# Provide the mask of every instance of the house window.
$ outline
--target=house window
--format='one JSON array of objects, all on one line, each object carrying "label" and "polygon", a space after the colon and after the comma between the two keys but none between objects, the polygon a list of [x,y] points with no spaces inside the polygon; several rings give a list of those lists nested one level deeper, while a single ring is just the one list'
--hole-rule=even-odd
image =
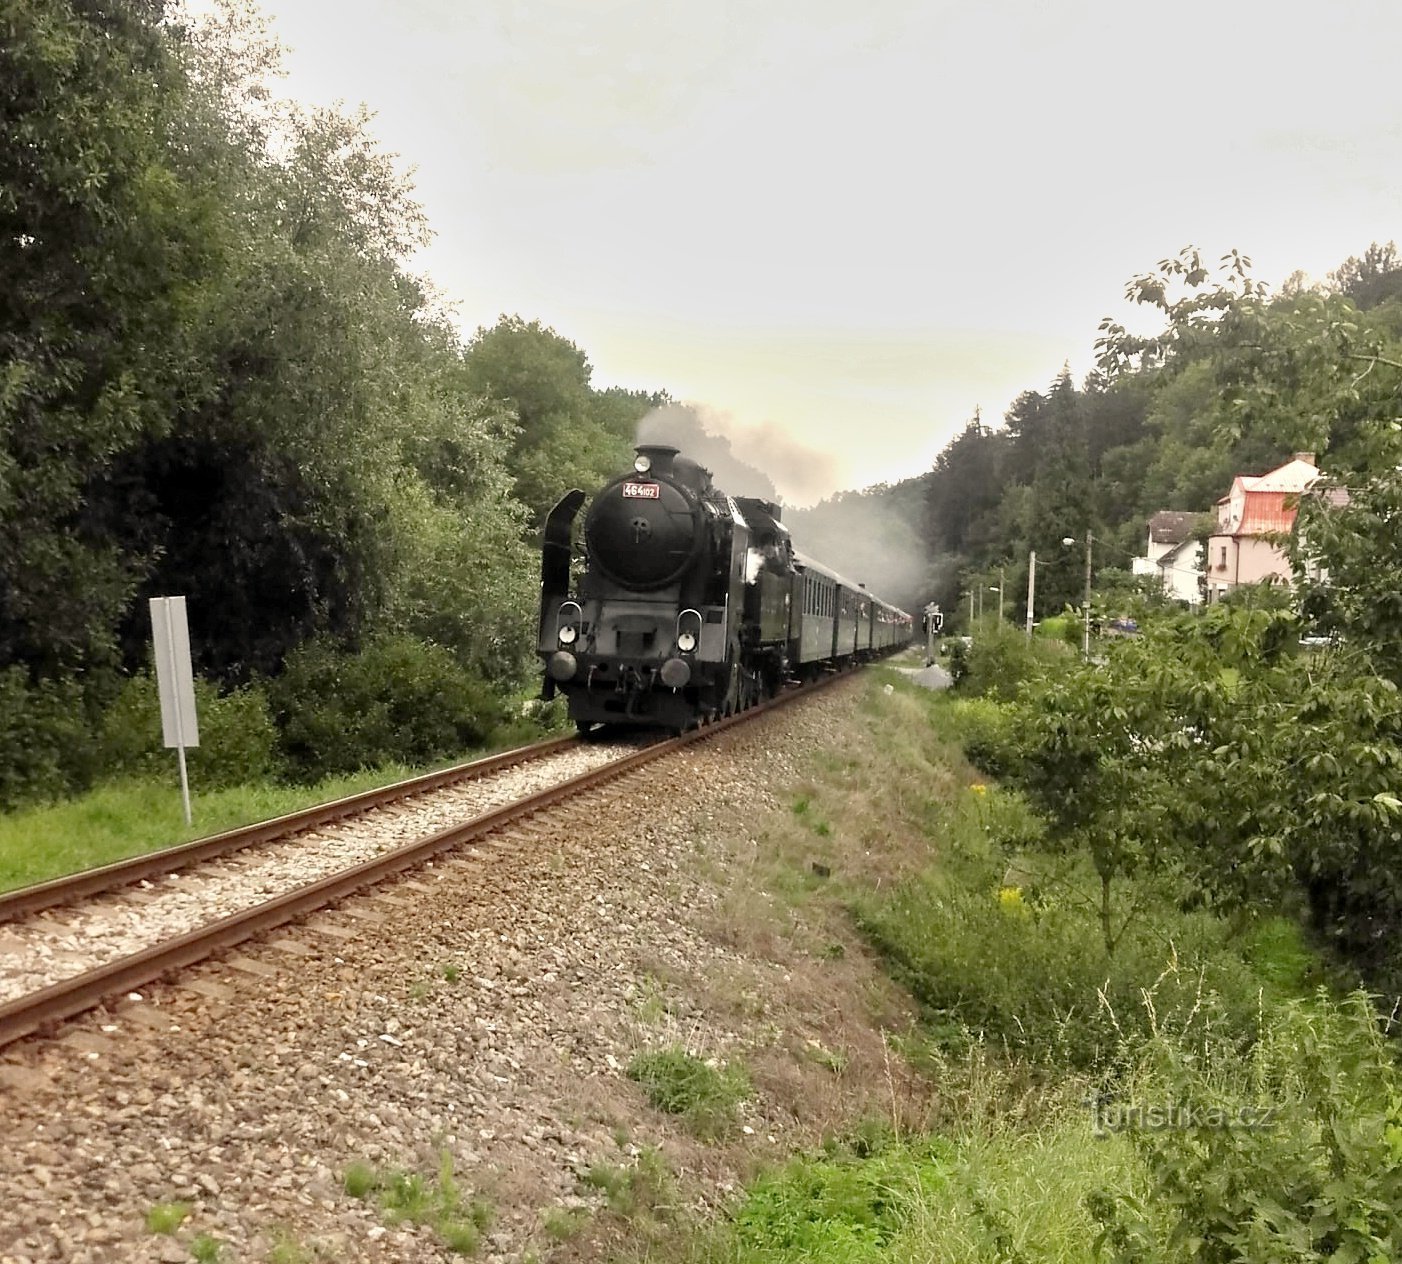
[{"label": "house window", "polygon": [[1228,550],[1226,545],[1220,546],[1219,569],[1226,569],[1227,565],[1227,554]]}]

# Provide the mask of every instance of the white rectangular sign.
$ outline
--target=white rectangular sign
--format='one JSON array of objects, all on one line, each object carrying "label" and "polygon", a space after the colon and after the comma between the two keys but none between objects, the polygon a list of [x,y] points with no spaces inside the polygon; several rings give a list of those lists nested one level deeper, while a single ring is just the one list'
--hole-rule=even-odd
[{"label": "white rectangular sign", "polygon": [[189,640],[185,596],[152,599],[150,605],[164,745],[168,748],[199,747],[199,738]]}]

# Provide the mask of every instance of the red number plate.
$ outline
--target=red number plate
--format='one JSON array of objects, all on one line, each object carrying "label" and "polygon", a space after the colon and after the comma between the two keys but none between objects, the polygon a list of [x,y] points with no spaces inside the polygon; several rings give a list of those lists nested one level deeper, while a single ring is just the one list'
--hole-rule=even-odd
[{"label": "red number plate", "polygon": [[623,498],[660,499],[660,485],[655,483],[647,483],[625,482],[622,489]]}]

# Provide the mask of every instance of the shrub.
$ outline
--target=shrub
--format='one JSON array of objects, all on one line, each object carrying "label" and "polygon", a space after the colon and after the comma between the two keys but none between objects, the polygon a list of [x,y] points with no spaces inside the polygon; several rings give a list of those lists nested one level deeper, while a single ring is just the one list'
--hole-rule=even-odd
[{"label": "shrub", "polygon": [[660,1110],[682,1116],[695,1131],[702,1135],[719,1135],[730,1125],[739,1104],[749,1093],[749,1081],[742,1070],[733,1066],[717,1068],[678,1047],[637,1055],[629,1065],[627,1075],[642,1085],[651,1103]]},{"label": "shrub", "polygon": [[[1266,1264],[1292,1264],[1325,1259],[1375,1261],[1402,1259],[1402,1083],[1367,996],[1356,995],[1337,1005],[1323,996],[1287,1003],[1272,1011],[1261,1040],[1244,1062],[1230,1049],[1208,1057],[1161,1036],[1150,1046],[1135,1096],[1180,1110],[1177,1126],[1135,1128],[1130,1134],[1153,1177],[1143,1200],[1103,1195],[1096,1203],[1108,1259],[1125,1263],[1156,1257],[1156,1246],[1193,1243],[1193,1260],[1216,1264],[1248,1259]],[[1168,1222],[1167,1233],[1155,1232],[1146,1221],[1145,1206]],[[1123,1118],[1113,1107],[1097,1113]]]},{"label": "shrub", "polygon": [[1017,737],[1020,727],[1017,713],[1009,706],[987,697],[950,698],[945,704],[947,711],[947,731],[962,744],[965,756],[975,767],[989,776],[1002,778],[1016,775],[1020,767]]},{"label": "shrub", "polygon": [[47,680],[33,685],[24,669],[13,666],[0,671],[0,810],[9,810],[22,804],[59,799],[90,784],[96,765],[95,744],[80,685],[74,680]]},{"label": "shrub", "polygon": [[[264,782],[278,773],[277,734],[266,695],[260,686],[252,685],[223,694],[209,681],[194,681],[200,745],[186,752],[192,785],[197,791]],[[167,778],[172,765],[173,755],[163,746],[158,688],[154,676],[145,673],[129,678],[103,718],[100,749],[104,774]]]},{"label": "shrub", "polygon": [[1067,661],[1066,652],[1057,641],[1030,639],[1007,623],[980,627],[976,632],[972,644],[964,649],[962,671],[957,673],[955,684],[961,692],[981,696],[989,696],[1006,702],[1015,699],[1023,682],[1040,677],[1046,670]]},{"label": "shrub", "polygon": [[383,637],[355,653],[323,640],[309,642],[288,658],[283,674],[270,685],[270,692],[281,731],[283,750],[293,776],[307,782],[388,762],[417,766],[447,758],[484,742],[505,719],[503,706],[485,683],[464,670],[447,650],[406,637]]},{"label": "shrub", "polygon": [[1036,1063],[1100,1070],[1122,1067],[1126,1050],[1156,1023],[1164,1029],[1183,1029],[1190,1040],[1212,1026],[1245,1043],[1255,1032],[1260,985],[1248,966],[1220,943],[1226,929],[1208,914],[1173,915],[1175,943],[1159,932],[1152,915],[1143,915],[1124,933],[1112,957],[1105,952],[1089,883],[1058,877],[1050,893],[1009,897],[991,869],[982,884],[958,884],[941,872],[906,882],[889,898],[867,897],[855,909],[862,932],[886,956],[894,974],[926,1008],[930,1022],[952,1039],[981,1038]]},{"label": "shrub", "polygon": [[1035,635],[1046,640],[1064,644],[1076,649],[1081,649],[1083,638],[1083,617],[1068,610],[1059,615],[1051,616],[1040,621],[1035,631]]}]

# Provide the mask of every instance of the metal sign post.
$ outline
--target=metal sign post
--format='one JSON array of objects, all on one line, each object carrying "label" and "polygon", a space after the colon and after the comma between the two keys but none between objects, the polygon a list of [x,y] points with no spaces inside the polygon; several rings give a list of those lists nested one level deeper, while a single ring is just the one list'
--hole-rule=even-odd
[{"label": "metal sign post", "polygon": [[938,604],[930,603],[925,606],[923,614],[923,622],[926,634],[926,666],[932,665],[935,661],[935,642],[943,627],[943,617]]},{"label": "metal sign post", "polygon": [[185,751],[187,747],[198,747],[199,739],[188,631],[185,596],[149,599],[164,745],[177,750],[185,823],[190,826],[192,818]]}]

